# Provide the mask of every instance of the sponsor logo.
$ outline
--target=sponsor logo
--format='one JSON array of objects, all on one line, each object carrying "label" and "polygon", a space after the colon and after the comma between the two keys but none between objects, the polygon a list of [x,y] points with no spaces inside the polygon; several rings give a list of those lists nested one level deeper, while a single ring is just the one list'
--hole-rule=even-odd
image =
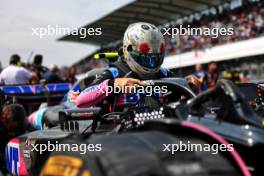
[{"label": "sponsor logo", "polygon": [[16,142],[14,142],[10,141],[7,145],[6,147],[5,156],[7,168],[11,173],[17,176],[18,175],[19,175],[20,160],[19,157],[20,159],[19,152],[19,144]]},{"label": "sponsor logo", "polygon": [[[70,176],[74,176],[78,175],[83,164],[83,162],[81,159],[74,157],[70,156],[66,156],[59,155],[55,156],[51,156],[48,160],[46,164],[42,170],[40,176],[50,175],[51,176],[57,175]],[[82,175],[86,176],[90,176],[91,175],[89,171],[85,170]]]}]

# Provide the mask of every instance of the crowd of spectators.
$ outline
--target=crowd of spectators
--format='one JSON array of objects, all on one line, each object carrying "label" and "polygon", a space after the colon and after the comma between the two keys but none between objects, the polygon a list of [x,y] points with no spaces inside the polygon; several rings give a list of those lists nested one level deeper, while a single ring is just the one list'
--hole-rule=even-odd
[{"label": "crowd of spectators", "polygon": [[179,35],[173,38],[170,36],[166,36],[167,55],[172,55],[180,53],[197,49],[202,49],[209,48],[216,45],[223,45],[221,44],[237,41],[253,38],[264,34],[264,1],[260,1],[256,0],[252,1],[246,0],[247,1],[238,0],[231,3],[225,3],[219,6],[211,8],[198,14],[198,13],[182,19],[165,24],[164,25],[165,28],[179,28],[180,25],[186,28],[190,25],[190,28],[207,28],[211,29],[216,28],[226,28],[224,29],[233,28],[233,35],[229,35],[221,36],[216,37],[212,35]]},{"label": "crowd of spectators", "polygon": [[42,65],[43,57],[42,55],[35,55],[32,63],[22,63],[19,55],[15,54],[10,57],[9,65],[0,72],[0,85],[10,85],[31,84],[36,84],[42,81],[42,82],[49,83],[61,83],[65,82],[74,84],[75,83],[77,79],[75,78],[76,74],[76,68],[74,67],[66,68],[66,71],[61,69],[56,65],[54,65],[49,68],[46,67]]},{"label": "crowd of spectators", "polygon": [[216,84],[220,76],[220,74],[218,70],[217,65],[215,62],[212,62],[208,63],[208,67],[207,70],[204,70],[201,64],[199,64],[195,65],[195,72],[192,74],[194,75],[198,78],[201,84],[200,86],[200,90],[198,90],[198,92],[203,91],[209,88],[213,88]]},{"label": "crowd of spectators", "polygon": [[[260,36],[264,34],[264,0],[235,0],[226,2],[218,6],[214,6],[207,9],[201,12],[198,12],[175,21],[171,21],[161,26],[161,28],[178,28],[179,30],[180,25],[184,28],[207,28],[211,29],[218,28],[233,29],[232,35],[218,35],[218,38],[213,35],[180,35],[173,37],[173,39],[171,35],[165,35],[166,47],[166,55],[173,55],[189,51],[202,50],[218,45],[222,45],[228,43],[244,40]],[[105,62],[101,60],[93,60],[93,53],[85,58],[80,62],[75,64],[78,69],[78,74],[86,72],[90,69],[100,66],[105,65]],[[102,48],[95,53],[114,51],[118,51],[120,49],[121,43],[117,43],[116,45],[106,48]]]},{"label": "crowd of spectators", "polygon": [[215,87],[219,79],[227,79],[235,83],[248,83],[249,81],[248,69],[244,70],[245,69],[240,67],[244,67],[243,64],[238,68],[240,69],[236,69],[236,67],[227,67],[223,64],[218,64],[218,67],[216,62],[212,61],[213,62],[210,62],[206,65],[196,64],[193,69],[194,69],[193,75],[195,75],[198,79],[200,83],[200,87],[198,91],[199,92]]}]

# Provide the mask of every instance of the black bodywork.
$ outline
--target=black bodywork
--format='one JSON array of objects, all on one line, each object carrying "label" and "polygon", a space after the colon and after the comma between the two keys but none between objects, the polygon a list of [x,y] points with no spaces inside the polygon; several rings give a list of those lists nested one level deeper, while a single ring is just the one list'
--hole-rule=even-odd
[{"label": "black bodywork", "polygon": [[[149,81],[149,85],[168,85],[171,92],[168,98],[170,101],[162,107],[162,112],[161,116],[152,116],[152,111],[157,112],[161,111],[161,109],[156,110],[151,107],[139,108],[132,108],[125,112],[115,112],[108,114],[100,114],[100,108],[95,107],[84,109],[63,110],[58,113],[59,121],[59,126],[46,130],[41,130],[25,134],[17,138],[19,143],[19,151],[23,154],[25,166],[29,173],[36,174],[40,172],[40,169],[43,165],[50,152],[43,153],[42,155],[30,151],[30,144],[41,144],[49,142],[66,141],[69,139],[81,138],[88,139],[92,136],[104,135],[102,136],[114,135],[140,129],[153,121],[168,118],[176,119],[179,121],[188,121],[203,125],[220,135],[234,145],[254,174],[264,175],[264,173],[261,167],[261,163],[256,161],[262,160],[263,153],[264,134],[263,127],[263,119],[257,115],[249,105],[242,94],[239,89],[230,82],[225,80],[220,81],[216,87],[203,93],[196,97],[194,95],[185,84],[179,84],[172,80],[165,80]],[[8,145],[6,151],[7,157],[10,150],[10,145]],[[147,117],[139,121],[137,117],[141,117],[141,115]],[[10,162],[12,158],[5,159]],[[10,169],[14,166],[9,165]],[[157,130],[160,127],[156,126]]]}]

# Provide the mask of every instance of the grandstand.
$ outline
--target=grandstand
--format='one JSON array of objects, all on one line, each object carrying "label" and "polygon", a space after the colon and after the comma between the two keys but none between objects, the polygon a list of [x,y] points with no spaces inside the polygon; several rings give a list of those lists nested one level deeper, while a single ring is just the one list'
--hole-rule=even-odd
[{"label": "grandstand", "polygon": [[[83,26],[86,28],[102,27],[102,36],[89,36],[86,38],[81,38],[77,35],[67,35],[58,40],[93,44],[101,47],[97,52],[118,50],[121,45],[123,34],[128,24],[140,21],[144,21],[156,24],[161,28],[177,28],[181,25],[185,26],[198,27],[219,28],[224,27],[234,28],[234,33],[230,36],[219,36],[215,38],[211,36],[178,36],[174,38],[165,35],[166,43],[166,54],[164,66],[177,71],[180,76],[192,72],[194,64],[205,64],[211,61],[215,61],[219,63],[219,68],[223,70],[231,68],[241,71],[246,70],[251,80],[264,79],[264,39],[263,35],[264,31],[264,2],[260,0],[231,0],[227,1],[217,0],[188,0],[184,1],[180,0],[137,0],[130,3],[94,22]],[[105,66],[105,63],[100,61],[99,65],[98,62],[91,60],[91,54],[75,64],[83,71],[87,71],[91,67],[97,66]]]}]

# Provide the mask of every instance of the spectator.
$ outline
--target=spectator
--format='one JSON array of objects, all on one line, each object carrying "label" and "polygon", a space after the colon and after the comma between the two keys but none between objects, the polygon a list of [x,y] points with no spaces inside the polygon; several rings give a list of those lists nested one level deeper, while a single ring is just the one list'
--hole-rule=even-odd
[{"label": "spectator", "polygon": [[197,77],[200,82],[201,83],[200,88],[202,91],[207,89],[207,86],[206,73],[203,69],[201,64],[197,64],[196,66],[195,64],[195,70],[194,75]]},{"label": "spectator", "polygon": [[74,67],[72,67],[68,69],[68,73],[67,77],[66,82],[74,84],[77,80],[75,76],[76,76],[76,68]]},{"label": "spectator", "polygon": [[44,74],[44,73],[48,71],[48,68],[47,68],[43,66],[42,67],[43,56],[41,55],[35,55],[32,65],[32,66],[31,70],[35,72],[37,75],[39,79],[40,80]]},{"label": "spectator", "polygon": [[[185,26],[189,25],[192,27],[215,29],[227,28],[231,28],[235,31],[233,35],[219,35],[216,39],[211,35],[184,35],[179,36],[180,43],[175,43],[174,41],[175,39],[168,36],[166,38],[166,42],[167,46],[168,54],[175,54],[175,52],[180,53],[190,51],[194,49],[199,49],[210,48],[216,45],[219,45],[230,42],[244,40],[259,36],[263,34],[264,30],[264,14],[263,1],[246,1],[231,9],[232,3],[227,3],[223,6],[221,5],[217,7],[212,8],[210,13],[206,14],[197,14],[197,18],[186,18],[168,23],[164,25],[164,27],[179,28],[180,25]],[[212,14],[212,10],[217,12]]]},{"label": "spectator", "polygon": [[[0,110],[0,157],[0,161],[4,161],[4,154],[6,145],[10,140],[11,139],[24,133],[26,128],[26,113],[23,107],[23,106],[16,104],[12,104],[10,105],[6,105],[1,108],[0,106]],[[8,176],[7,172],[6,167],[4,162],[0,162],[0,171],[4,172],[2,173]]]},{"label": "spectator", "polygon": [[60,77],[58,73],[59,73],[59,67],[58,69],[57,65],[52,66],[49,70],[50,71],[45,72],[43,76],[43,79],[45,79],[46,83],[60,83],[64,82]]},{"label": "spectator", "polygon": [[29,71],[22,67],[20,67],[20,56],[16,54],[15,54],[11,56],[10,61],[10,65],[4,69],[3,70],[0,75],[0,84],[10,85],[19,84],[29,84],[31,79],[35,79],[35,75]]},{"label": "spectator", "polygon": [[214,62],[210,62],[208,65],[208,73],[206,74],[206,78],[208,86],[208,88],[213,88],[216,84],[219,78],[219,74],[216,63]]}]

